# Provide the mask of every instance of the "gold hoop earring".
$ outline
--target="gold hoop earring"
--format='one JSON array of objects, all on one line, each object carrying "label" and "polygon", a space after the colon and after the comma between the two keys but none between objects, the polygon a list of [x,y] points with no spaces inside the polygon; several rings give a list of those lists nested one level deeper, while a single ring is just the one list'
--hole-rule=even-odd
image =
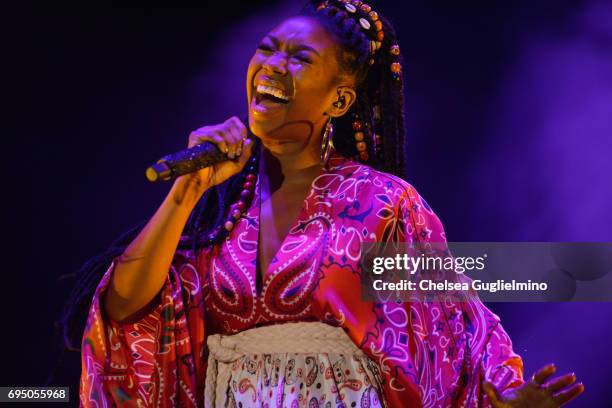
[{"label": "gold hoop earring", "polygon": [[334,147],[333,146],[333,127],[332,120],[331,116],[330,116],[326,125],[324,133],[322,138],[321,155],[321,161],[324,167],[327,168],[330,155],[331,151]]}]

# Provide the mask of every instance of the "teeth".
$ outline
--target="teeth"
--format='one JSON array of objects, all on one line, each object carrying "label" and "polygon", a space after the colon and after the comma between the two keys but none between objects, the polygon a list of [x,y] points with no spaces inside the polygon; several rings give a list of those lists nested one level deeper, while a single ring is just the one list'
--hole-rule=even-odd
[{"label": "teeth", "polygon": [[256,89],[258,93],[263,94],[268,94],[285,101],[288,101],[289,99],[288,95],[283,91],[282,90],[277,88],[264,85],[257,85]]}]

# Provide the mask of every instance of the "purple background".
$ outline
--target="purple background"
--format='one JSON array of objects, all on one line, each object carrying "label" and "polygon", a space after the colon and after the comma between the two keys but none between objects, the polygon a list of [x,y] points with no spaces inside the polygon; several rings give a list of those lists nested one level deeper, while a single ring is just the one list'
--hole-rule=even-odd
[{"label": "purple background", "polygon": [[[216,12],[209,6],[67,9],[30,5],[26,8],[5,10],[3,76],[9,86],[3,94],[8,107],[3,123],[5,203],[10,204],[3,221],[7,264],[2,270],[3,356],[0,385],[43,385],[52,367],[57,367],[54,384],[71,386],[74,400],[79,371],[77,354],[69,353],[58,366],[54,324],[72,281],[58,278],[75,271],[86,259],[107,246],[120,232],[151,215],[167,192],[167,185],[149,185],[143,171],[156,158],[185,146],[189,130],[246,112],[245,77],[247,62],[259,38],[276,23],[298,9],[302,2],[215,2]],[[508,2],[475,1],[469,4],[406,4],[396,1],[379,1],[376,8],[395,22],[405,60],[409,149],[409,180],[426,199],[443,221],[450,241],[612,241],[612,193],[609,180],[612,170],[612,5],[603,1],[520,1]],[[513,339],[516,351],[524,357],[527,376],[547,362],[556,362],[561,372],[574,371],[586,386],[586,392],[573,406],[607,406],[612,360],[609,353],[612,304],[531,304],[490,304]]]}]

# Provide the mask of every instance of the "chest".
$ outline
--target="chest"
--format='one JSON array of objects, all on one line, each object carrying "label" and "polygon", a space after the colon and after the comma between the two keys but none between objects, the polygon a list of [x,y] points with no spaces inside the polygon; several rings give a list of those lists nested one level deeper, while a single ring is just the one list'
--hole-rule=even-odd
[{"label": "chest", "polygon": [[262,277],[265,276],[265,272],[280,248],[296,221],[304,204],[304,198],[307,193],[308,186],[301,186],[297,188],[280,189],[261,201],[260,205],[258,258],[258,266]]},{"label": "chest", "polygon": [[[208,323],[211,330],[232,333],[247,329],[257,324],[312,318],[312,313],[326,313],[327,293],[333,293],[333,305],[340,308],[341,298],[349,300],[360,297],[359,265],[362,241],[377,239],[391,220],[377,216],[385,205],[382,200],[370,199],[366,184],[356,179],[331,174],[315,179],[310,189],[277,189],[270,195],[259,178],[250,207],[238,221],[226,240],[208,252],[208,256],[202,258],[206,291],[205,299]],[[332,313],[336,318],[342,314]]]}]

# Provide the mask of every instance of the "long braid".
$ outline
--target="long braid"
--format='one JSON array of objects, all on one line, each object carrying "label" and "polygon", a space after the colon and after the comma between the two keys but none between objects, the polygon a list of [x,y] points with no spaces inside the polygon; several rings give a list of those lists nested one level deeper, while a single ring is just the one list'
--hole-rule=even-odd
[{"label": "long braid", "polygon": [[[368,146],[368,159],[361,161],[376,169],[388,172],[402,178],[405,178],[405,145],[403,80],[401,73],[401,55],[393,50],[399,50],[395,30],[388,20],[376,13],[377,18],[382,24],[384,35],[380,49],[371,54],[371,38],[359,23],[359,19],[365,18],[371,21],[371,8],[359,1],[325,0],[311,0],[299,14],[316,18],[338,41],[340,68],[350,74],[355,75],[357,87],[357,100],[344,116],[334,119],[334,146],[339,153],[347,157],[353,157],[358,155],[353,138],[353,118],[358,117],[364,124],[369,137],[365,140]],[[351,13],[347,11],[347,4],[354,5],[355,12]],[[399,72],[392,72],[392,64],[399,68]],[[378,133],[380,144],[375,142]],[[381,151],[375,152],[377,148]]]},{"label": "long braid", "polygon": [[[311,0],[299,14],[317,18],[338,41],[340,56],[339,60],[341,69],[355,76],[357,84],[357,100],[346,115],[335,119],[334,146],[343,156],[352,157],[358,154],[353,137],[353,116],[357,115],[366,127],[369,158],[363,162],[377,169],[405,178],[404,100],[401,73],[393,75],[390,68],[393,63],[401,64],[401,55],[389,52],[397,43],[395,31],[389,22],[379,15],[384,28],[385,37],[375,55],[371,55],[371,42],[359,23],[345,8],[345,3],[362,4],[354,1]],[[116,257],[120,256],[145,226],[144,222],[123,234],[103,253],[92,258],[84,264],[76,275],[76,282],[63,311],[60,321],[63,333],[65,347],[70,350],[77,349],[94,292],[102,276]],[[244,176],[245,169],[233,176],[220,185],[208,190],[193,210],[186,224],[178,248],[182,250],[203,248],[212,244],[206,238],[208,234],[221,226],[234,197],[239,193],[241,176]],[[261,147],[257,140],[252,153],[258,155]],[[382,136],[382,143],[376,143],[376,135]]]},{"label": "long braid", "polygon": [[404,83],[401,71],[395,75],[391,72],[391,67],[395,64],[402,68],[402,58],[398,51],[397,56],[391,52],[392,47],[398,47],[396,34],[392,25],[384,17],[380,16],[386,31],[382,49],[386,52],[380,53],[378,67],[382,72],[380,77],[381,113],[383,127],[381,131],[385,153],[385,161],[392,164],[389,172],[405,179],[406,167],[406,147],[404,105]]},{"label": "long braid", "polygon": [[126,248],[136,237],[147,223],[143,222],[124,233],[110,245],[108,249],[102,253],[89,259],[80,269],[75,275],[76,281],[74,287],[65,304],[59,323],[62,330],[63,340],[65,348],[69,350],[79,350],[82,333],[94,293],[102,277],[114,259],[122,254]]}]

